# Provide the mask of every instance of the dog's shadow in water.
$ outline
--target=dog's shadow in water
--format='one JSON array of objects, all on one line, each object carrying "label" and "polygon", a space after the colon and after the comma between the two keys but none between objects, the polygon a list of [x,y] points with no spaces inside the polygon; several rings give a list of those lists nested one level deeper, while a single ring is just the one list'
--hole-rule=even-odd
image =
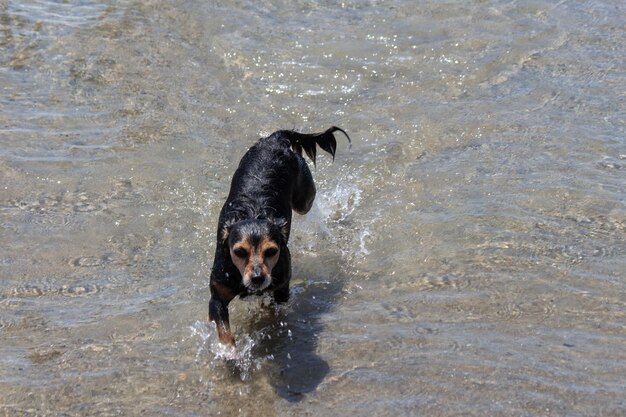
[{"label": "dog's shadow in water", "polygon": [[314,392],[329,372],[329,364],[316,353],[323,327],[321,316],[333,308],[342,291],[343,281],[340,276],[333,276],[327,281],[323,280],[317,281],[310,279],[305,283],[293,285],[291,298],[288,304],[279,311],[268,326],[268,321],[263,320],[253,325],[265,328],[260,330],[264,335],[253,349],[253,356],[268,356],[273,357],[265,365],[269,382],[279,396],[291,402],[298,402],[305,398],[306,393]]}]

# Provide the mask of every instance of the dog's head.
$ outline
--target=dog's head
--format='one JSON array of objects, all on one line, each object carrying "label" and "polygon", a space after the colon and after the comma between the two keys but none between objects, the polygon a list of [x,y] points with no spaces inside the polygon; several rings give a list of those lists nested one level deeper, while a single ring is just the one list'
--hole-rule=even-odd
[{"label": "dog's head", "polygon": [[232,261],[241,274],[244,286],[253,292],[263,291],[272,283],[272,270],[278,262],[280,255],[280,249],[284,239],[284,225],[282,221],[278,222],[267,219],[247,219],[230,225],[223,231],[223,238],[227,241]]}]

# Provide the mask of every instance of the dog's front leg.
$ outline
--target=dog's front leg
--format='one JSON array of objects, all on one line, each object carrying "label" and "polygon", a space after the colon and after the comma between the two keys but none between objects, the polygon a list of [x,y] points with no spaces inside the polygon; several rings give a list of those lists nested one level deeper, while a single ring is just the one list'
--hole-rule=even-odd
[{"label": "dog's front leg", "polygon": [[209,303],[209,321],[215,322],[219,339],[222,343],[234,346],[235,344],[235,340],[230,330],[228,306],[229,302],[235,297],[228,291],[224,291],[221,287],[217,286],[211,285],[211,292],[212,294]]},{"label": "dog's front leg", "polygon": [[273,292],[274,300],[277,304],[282,304],[287,302],[289,298],[290,293],[289,289],[289,285],[291,277],[291,258],[289,249],[285,245],[281,250],[281,257],[278,264],[276,268],[277,272],[277,277],[280,276],[281,285]]},{"label": "dog's front leg", "polygon": [[275,290],[273,294],[275,303],[279,304],[283,304],[287,302],[289,298],[290,293],[288,284],[282,288]]}]

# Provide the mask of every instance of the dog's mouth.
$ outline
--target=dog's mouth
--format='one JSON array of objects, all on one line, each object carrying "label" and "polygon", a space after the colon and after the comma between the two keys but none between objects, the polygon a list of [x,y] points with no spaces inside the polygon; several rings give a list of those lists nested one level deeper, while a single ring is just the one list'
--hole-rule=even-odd
[{"label": "dog's mouth", "polygon": [[253,277],[244,277],[244,284],[250,293],[259,293],[269,287],[272,281],[271,276],[257,276]]}]

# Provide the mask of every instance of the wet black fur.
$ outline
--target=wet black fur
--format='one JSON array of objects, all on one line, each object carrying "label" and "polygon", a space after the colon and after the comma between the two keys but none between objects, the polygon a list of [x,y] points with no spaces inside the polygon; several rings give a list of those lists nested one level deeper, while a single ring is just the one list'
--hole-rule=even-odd
[{"label": "wet black fur", "polygon": [[272,270],[272,283],[263,292],[272,291],[276,302],[287,301],[289,294],[289,281],[291,277],[291,262],[288,244],[293,209],[302,215],[309,211],[316,194],[313,178],[306,162],[301,154],[303,150],[315,163],[317,145],[335,157],[336,141],[333,133],[339,131],[348,136],[341,128],[332,127],[324,132],[315,134],[306,134],[285,130],[277,131],[268,137],[260,139],[243,157],[232,179],[230,192],[219,216],[216,249],[211,275],[211,299],[209,303],[209,318],[216,322],[221,341],[226,342],[221,331],[226,330],[231,338],[228,321],[228,303],[236,296],[244,297],[250,294],[248,288],[244,286],[241,274],[231,260],[230,247],[245,235],[258,239],[264,236],[271,238],[281,248],[277,265]]}]

